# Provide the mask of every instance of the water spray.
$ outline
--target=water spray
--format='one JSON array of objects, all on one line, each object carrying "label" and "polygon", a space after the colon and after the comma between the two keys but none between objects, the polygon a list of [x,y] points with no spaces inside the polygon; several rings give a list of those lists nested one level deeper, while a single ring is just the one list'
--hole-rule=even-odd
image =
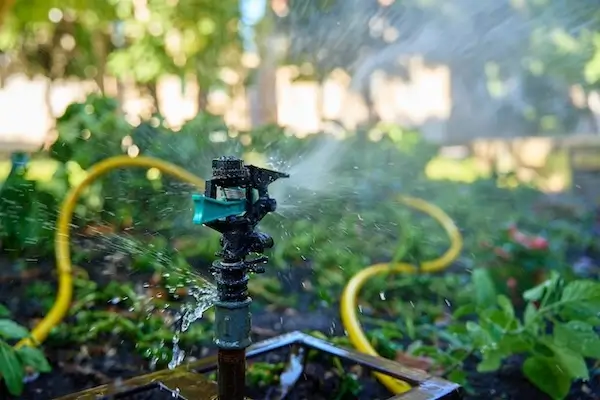
[{"label": "water spray", "polygon": [[[206,182],[205,195],[194,195],[195,204],[194,223],[205,225],[221,234],[221,251],[216,255],[220,258],[212,264],[211,271],[216,280],[218,300],[215,305],[214,341],[218,348],[218,366],[217,370],[219,399],[236,400],[243,400],[245,391],[246,349],[251,343],[251,317],[249,308],[251,300],[248,294],[249,273],[263,273],[268,258],[262,254],[267,249],[273,247],[275,241],[268,235],[256,230],[257,225],[267,214],[276,210],[276,201],[268,195],[268,185],[280,178],[289,177],[288,174],[244,164],[243,160],[232,157],[222,157],[212,161],[212,178]],[[254,259],[247,259],[252,254],[258,254]]]}]

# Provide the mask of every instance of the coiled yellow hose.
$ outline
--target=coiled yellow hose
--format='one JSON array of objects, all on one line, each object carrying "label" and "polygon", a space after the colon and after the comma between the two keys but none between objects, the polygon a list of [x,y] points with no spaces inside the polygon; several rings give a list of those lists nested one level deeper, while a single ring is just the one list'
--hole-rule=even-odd
[{"label": "coiled yellow hose", "polygon": [[[98,163],[89,170],[84,180],[71,190],[62,204],[56,226],[55,246],[56,268],[58,279],[57,297],[50,311],[31,332],[30,337],[19,341],[16,346],[36,346],[44,341],[52,329],[62,321],[67,313],[71,303],[73,291],[72,268],[70,252],[70,229],[74,210],[81,195],[90,184],[110,171],[126,167],[155,168],[166,174],[197,186],[199,190],[204,191],[205,181],[189,172],[173,164],[157,159],[142,156],[134,158],[127,156],[114,156]],[[383,263],[371,266],[352,277],[343,292],[341,300],[341,315],[343,324],[353,345],[361,352],[377,356],[377,352],[371,345],[362,330],[357,312],[357,298],[360,290],[368,279],[376,274],[395,273],[414,273],[420,270],[416,266],[404,263],[398,263],[391,265]],[[423,263],[420,272],[435,272],[443,269],[456,259],[462,248],[462,238],[459,231],[451,219],[441,209],[420,199],[402,196],[398,200],[409,206],[428,214],[441,223],[452,241],[448,251],[440,258]],[[410,385],[405,382],[380,374],[375,375],[393,394],[403,393],[410,389]]]},{"label": "coiled yellow hose", "polygon": [[[351,343],[360,351],[375,356],[379,356],[367,338],[360,324],[357,309],[357,299],[361,289],[369,278],[379,274],[398,273],[436,272],[444,269],[457,258],[462,249],[462,236],[451,218],[439,208],[423,200],[404,196],[400,196],[398,200],[402,203],[427,214],[431,216],[440,223],[448,235],[451,241],[449,249],[440,258],[423,262],[420,269],[410,264],[400,262],[394,264],[382,263],[369,266],[352,277],[344,289],[342,294],[340,308],[342,323],[349,337]],[[412,388],[405,382],[379,373],[375,373],[376,378],[394,394],[404,393]]]}]

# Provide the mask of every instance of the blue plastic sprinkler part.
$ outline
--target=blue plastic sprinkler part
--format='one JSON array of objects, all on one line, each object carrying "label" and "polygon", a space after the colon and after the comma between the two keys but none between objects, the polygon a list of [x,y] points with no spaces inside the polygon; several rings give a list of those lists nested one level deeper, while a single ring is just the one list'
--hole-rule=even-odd
[{"label": "blue plastic sprinkler part", "polygon": [[198,194],[192,196],[195,205],[193,219],[193,223],[201,225],[234,216],[242,215],[246,210],[246,200],[230,200],[228,201],[215,199]]},{"label": "blue plastic sprinkler part", "polygon": [[25,168],[28,162],[29,158],[26,153],[20,152],[14,152],[11,156],[11,169],[10,174],[12,174],[16,172]]}]

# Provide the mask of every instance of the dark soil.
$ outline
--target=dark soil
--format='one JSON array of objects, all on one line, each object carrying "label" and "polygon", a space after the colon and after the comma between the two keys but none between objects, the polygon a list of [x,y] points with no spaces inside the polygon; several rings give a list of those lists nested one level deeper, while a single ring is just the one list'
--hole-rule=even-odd
[{"label": "dark soil", "polygon": [[[465,370],[468,375],[468,383],[466,400],[478,400],[482,399],[497,400],[505,399],[516,400],[552,400],[549,396],[543,393],[528,381],[521,371],[521,366],[523,359],[520,357],[515,357],[506,361],[501,369],[494,373],[481,374],[476,371],[477,360],[473,359],[468,360],[465,366]],[[578,382],[573,385],[570,393],[567,399],[572,400],[600,400],[600,374],[598,370],[589,382]]]},{"label": "dark soil", "polygon": [[[51,373],[41,375],[26,384],[25,392],[18,399],[27,400],[47,400],[119,379],[124,379],[149,372],[148,362],[136,352],[133,343],[92,343],[82,348],[46,341],[44,348],[53,368]],[[302,285],[302,280],[311,280],[311,269],[307,266],[297,266],[292,269],[277,273],[286,293],[297,296],[298,308],[285,310],[255,305],[253,319],[255,339],[259,340],[282,333],[296,330],[309,331],[320,331],[327,335],[343,333],[336,307],[314,307],[315,302],[314,294],[307,292]],[[465,367],[468,377],[468,400],[494,399],[541,400],[550,399],[528,382],[520,371],[520,359],[512,359],[496,374],[480,374],[475,371],[476,360],[470,360]],[[0,258],[0,303],[7,305],[20,323],[30,327],[41,317],[44,308],[38,299],[25,297],[27,286],[35,280],[54,281],[51,261],[34,264],[38,275],[32,277],[11,278],[15,275],[14,263]],[[340,391],[341,380],[336,369],[326,359],[308,363],[308,365],[289,398],[293,400],[306,399],[336,399]],[[385,399],[391,396],[368,372],[349,367],[359,378],[361,390],[357,396],[347,394],[338,399]],[[600,400],[600,374],[596,373],[589,382],[574,384],[568,400]],[[249,394],[256,399],[268,399],[275,390],[252,387]],[[92,272],[95,268],[88,268],[94,279],[106,282],[116,277]],[[8,395],[4,388],[0,388],[0,399],[16,399]],[[191,355],[198,356],[207,354],[207,349],[196,349]],[[283,355],[274,355],[270,362],[284,361]],[[128,275],[124,275],[123,279],[133,279]]]},{"label": "dark soil", "polygon": [[[339,370],[333,366],[331,357],[321,354],[313,354],[309,359],[302,374],[292,389],[287,394],[286,400],[324,400],[365,399],[382,400],[390,398],[390,393],[366,370],[356,365],[344,364],[344,373],[340,374]],[[282,393],[280,385],[274,384],[263,387],[249,385],[247,393],[251,399],[271,400],[279,399]],[[274,352],[256,360],[256,361],[270,364],[285,363],[288,359],[289,351]],[[355,391],[349,390],[353,382],[359,383]]]}]

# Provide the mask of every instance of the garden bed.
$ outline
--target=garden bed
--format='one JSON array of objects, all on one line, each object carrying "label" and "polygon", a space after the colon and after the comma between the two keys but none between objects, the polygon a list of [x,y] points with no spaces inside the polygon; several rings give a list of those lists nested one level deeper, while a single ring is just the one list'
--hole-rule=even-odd
[{"label": "garden bed", "polygon": [[[120,379],[125,379],[150,371],[150,362],[139,354],[133,343],[109,336],[104,340],[77,346],[59,342],[51,338],[46,343],[44,348],[53,368],[52,372],[40,375],[27,384],[25,391],[18,399],[29,400],[49,399]],[[299,297],[303,300],[294,308],[269,307],[257,301],[253,318],[255,341],[294,330],[318,331],[327,336],[341,336],[343,332],[335,306],[311,309],[315,299],[308,299],[309,293],[300,283],[310,277],[312,271],[307,267],[299,267],[285,272],[272,273],[284,285],[286,293]],[[290,394],[290,399],[332,399],[345,390],[342,386],[355,382],[357,397],[351,397],[348,393],[338,398],[385,399],[390,394],[367,372],[354,368],[346,369],[357,379],[341,376],[337,368],[328,360],[321,359],[309,362],[295,389]],[[520,369],[521,358],[509,359],[497,373],[480,374],[475,370],[476,358],[469,358],[464,365],[467,378],[468,399],[550,399],[524,377]],[[4,284],[0,294],[0,303],[7,304],[16,315],[16,320],[28,326],[40,316],[44,306],[44,298],[22,295],[27,292],[26,286],[34,282],[28,275]],[[600,388],[600,375],[595,374],[590,381],[573,385],[569,399],[595,400],[599,398]],[[52,281],[52,262],[38,262],[36,266],[36,281]],[[249,393],[256,399],[267,398],[274,390],[256,385],[249,387]],[[189,355],[196,358],[213,352],[209,345],[194,348]],[[286,361],[285,354],[274,354],[267,360],[270,365]],[[103,273],[91,265],[86,269],[98,279]],[[133,277],[126,273],[118,275],[125,283]],[[9,275],[9,269],[3,267],[3,275]],[[4,258],[3,265],[10,265]],[[314,397],[305,397],[308,392]],[[12,398],[3,393],[4,398]]]}]

